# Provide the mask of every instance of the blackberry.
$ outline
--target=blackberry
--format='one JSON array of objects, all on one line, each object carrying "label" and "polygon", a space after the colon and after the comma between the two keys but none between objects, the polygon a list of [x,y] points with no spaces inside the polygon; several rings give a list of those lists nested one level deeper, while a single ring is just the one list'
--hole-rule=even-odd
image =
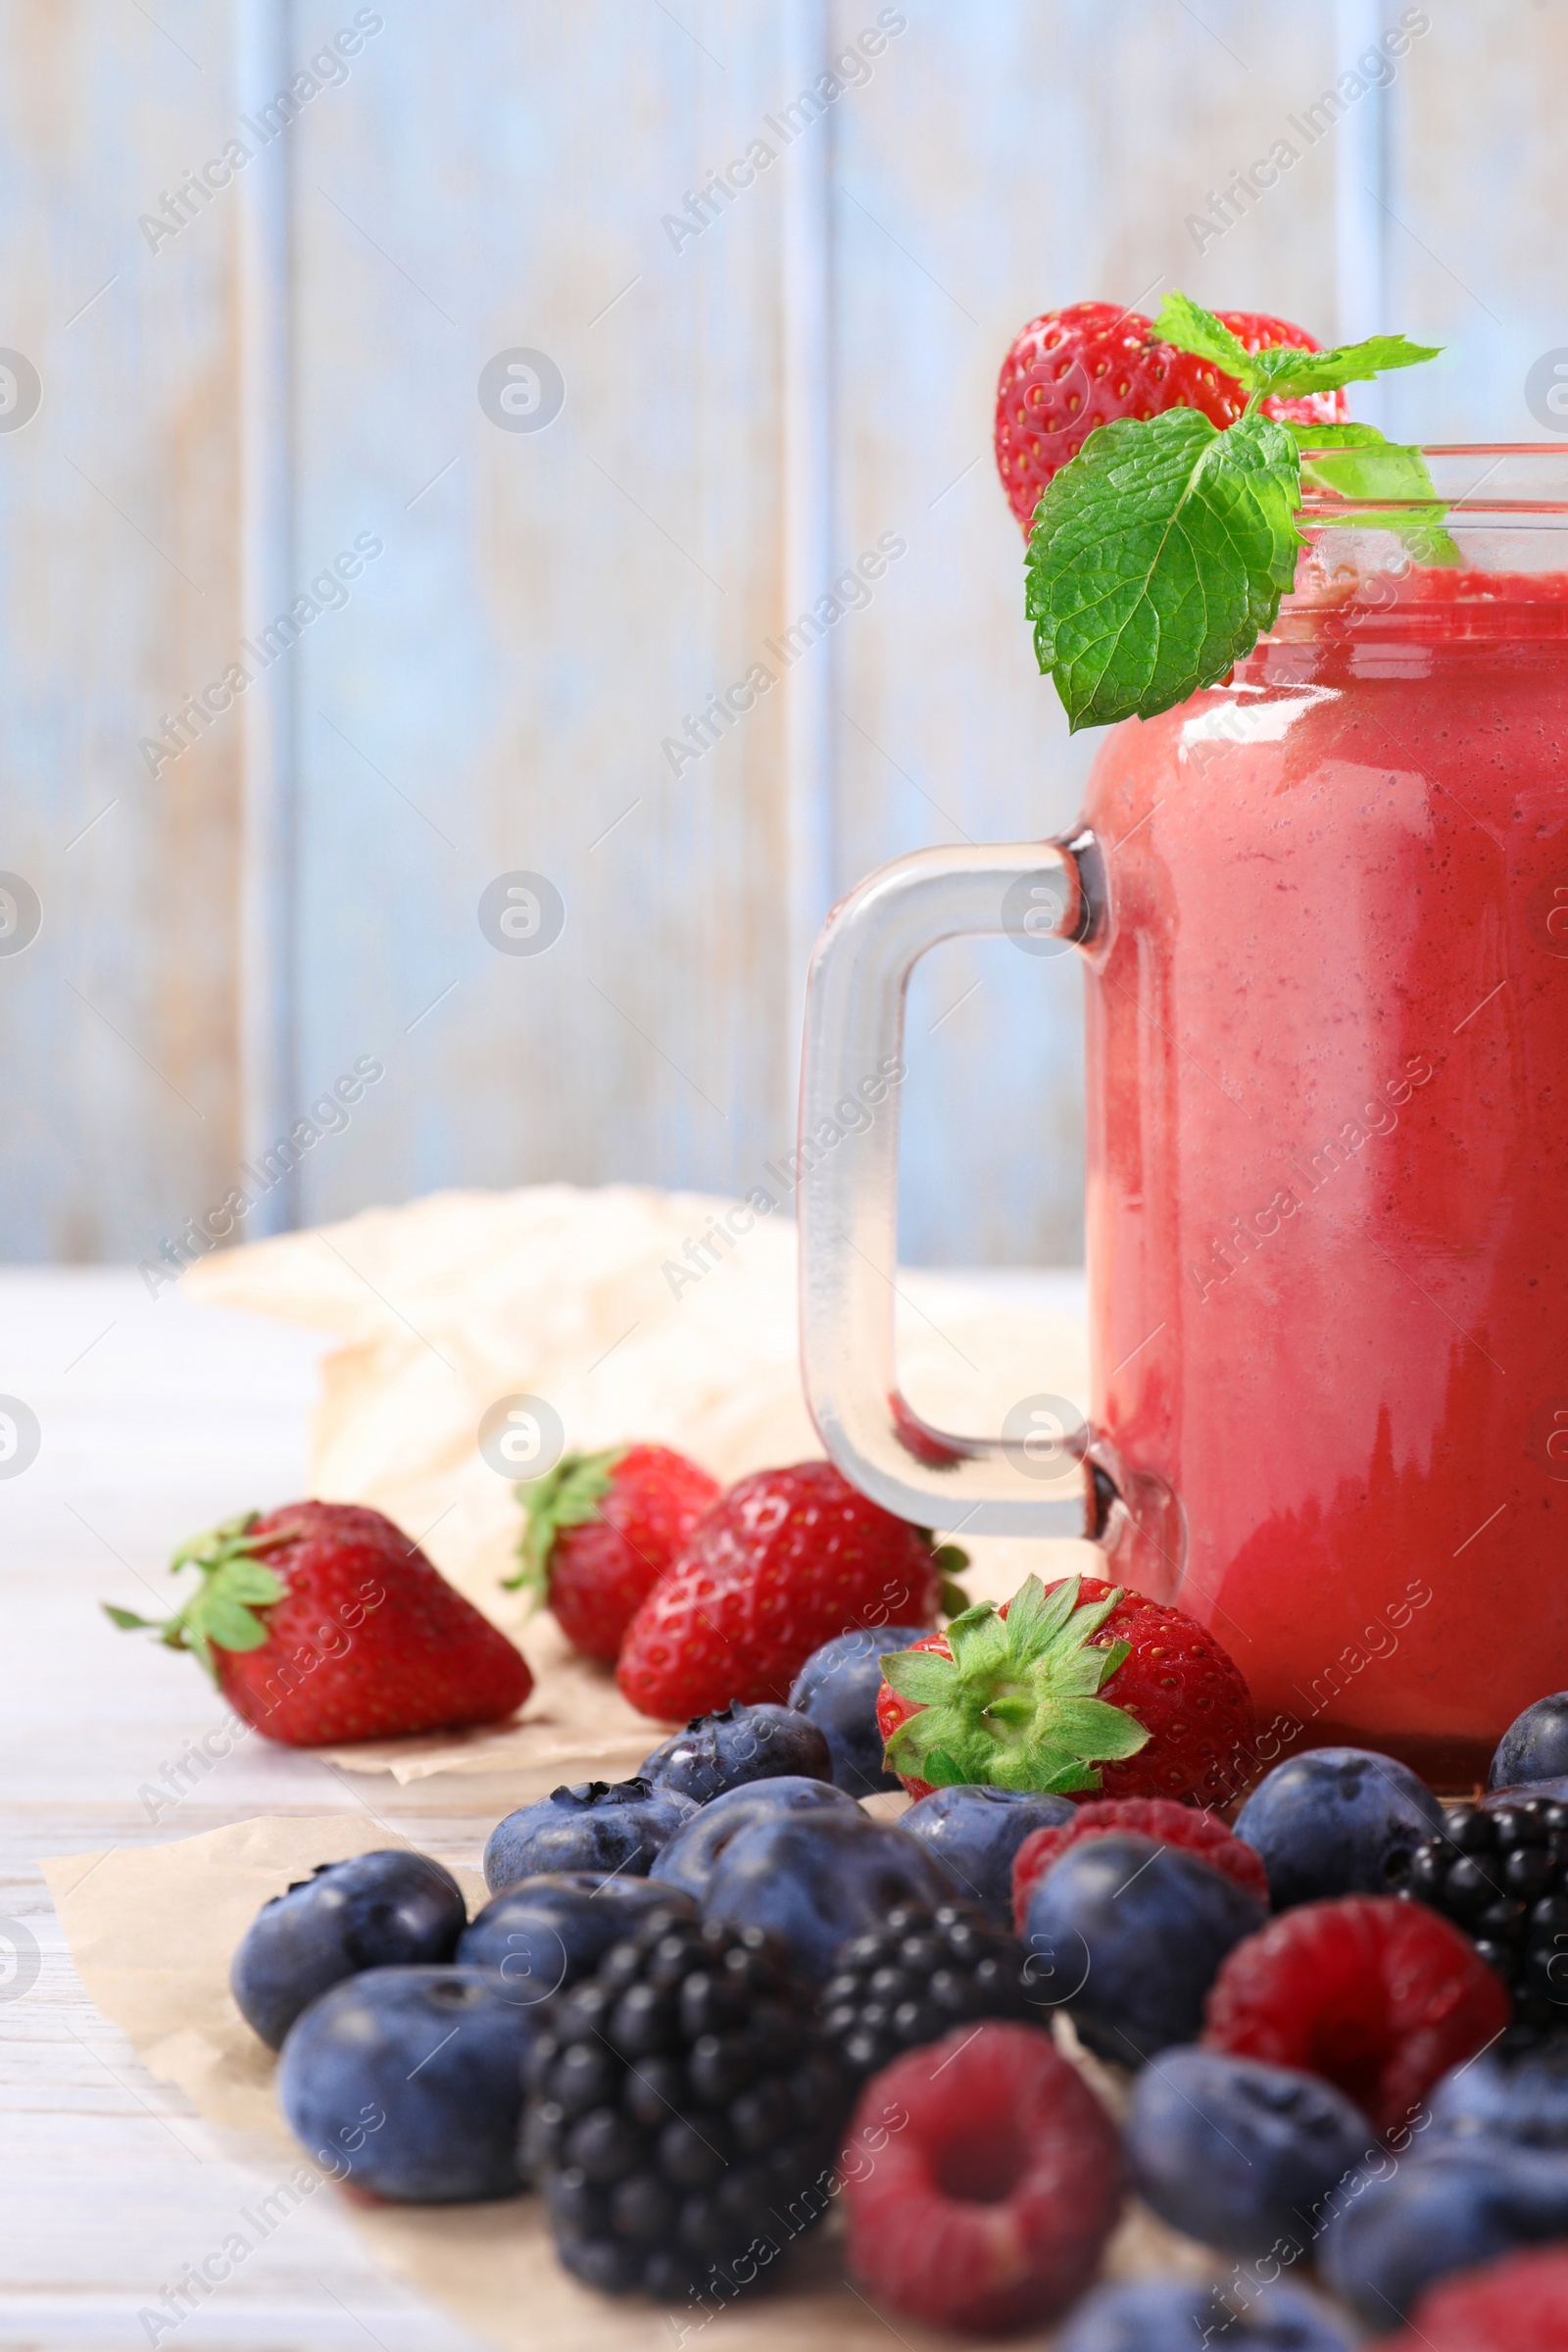
[{"label": "blackberry", "polygon": [[697,1921],[673,1908],[654,1914],[607,1953],[594,1976],[558,1997],[527,2061],[527,2099],[520,2138],[520,2166],[542,2191],[560,2258],[567,2271],[600,2290],[678,2300],[709,2288],[729,2295],[766,2274],[783,2245],[826,2212],[849,2088],[825,2049],[809,1989],[792,1974],[784,1948],[761,1931]]},{"label": "blackberry", "polygon": [[1462,1805],[1446,1810],[1444,1831],[1412,1850],[1399,1893],[1435,1908],[1467,1933],[1512,1992],[1518,2026],[1568,2033],[1568,1803],[1531,1798],[1501,1806]]},{"label": "blackberry", "polygon": [[1025,1951],[1018,1940],[995,1925],[978,1906],[949,1903],[936,1908],[906,1903],[888,1912],[883,1928],[852,1938],[839,1951],[834,1975],[821,1991],[823,2031],[846,2076],[857,2083],[910,2047],[936,2040],[960,2024],[989,2018],[1045,2023],[1045,2011],[1031,1999]]}]

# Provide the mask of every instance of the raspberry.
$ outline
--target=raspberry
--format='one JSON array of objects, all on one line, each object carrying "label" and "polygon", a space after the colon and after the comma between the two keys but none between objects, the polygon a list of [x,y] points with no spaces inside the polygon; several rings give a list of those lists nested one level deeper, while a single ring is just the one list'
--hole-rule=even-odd
[{"label": "raspberry", "polygon": [[886,2065],[899,2051],[936,2040],[956,2024],[990,2017],[1044,2023],[1029,1999],[1024,1949],[1014,1937],[994,1925],[978,1907],[945,1904],[935,1908],[905,1904],[889,1912],[883,1928],[848,1940],[838,1954],[835,1972],[821,1995],[823,2029],[845,2072],[858,2081]]},{"label": "raspberry", "polygon": [[908,2052],[865,2084],[846,2150],[845,2187],[851,2266],[866,2286],[893,2307],[930,2325],[975,2329],[1004,2329],[1048,2323],[1077,2297],[1093,2276],[1122,2200],[1121,2162],[1114,2126],[1086,2083],[1043,2032],[1033,2026],[993,2023],[958,2028],[941,2042]]},{"label": "raspberry", "polygon": [[670,2301],[717,2284],[726,2296],[764,2275],[786,2242],[827,2211],[846,2093],[814,2024],[810,1994],[791,1973],[781,1947],[761,1931],[697,1923],[675,1909],[656,1912],[607,1954],[595,1975],[559,1999],[529,2057],[520,2160],[542,2190],[561,2261],[574,2276],[606,2292],[645,2291]]},{"label": "raspberry", "polygon": [[1030,1893],[1048,1869],[1071,1846],[1091,1838],[1126,1833],[1148,1836],[1192,1852],[1255,1896],[1267,1908],[1269,1898],[1267,1877],[1261,1858],[1210,1815],[1169,1799],[1114,1798],[1085,1802],[1069,1824],[1038,1830],[1025,1839],[1014,1858],[1012,1884],[1014,1917],[1021,1934]]},{"label": "raspberry", "polygon": [[1384,2132],[1411,2119],[1427,2089],[1449,2069],[1472,2056],[1507,2027],[1511,2006],[1505,1989],[1466,1936],[1433,1912],[1396,1898],[1352,1896],[1298,1906],[1235,1947],[1222,1964],[1207,1996],[1203,2041],[1211,2047],[1323,2076],[1344,2090]]},{"label": "raspberry", "polygon": [[1443,2279],[1428,2289],[1411,2312],[1408,2331],[1387,2339],[1387,2352],[1568,2352],[1568,2250],[1550,2247],[1507,2256],[1481,2269]]},{"label": "raspberry", "polygon": [[1410,1854],[1402,1892],[1444,1914],[1476,1939],[1476,1948],[1511,1989],[1521,2023],[1560,2029],[1568,2019],[1568,1805],[1549,1799],[1522,1798],[1505,1805],[1454,1807],[1446,1812],[1443,1830]]}]

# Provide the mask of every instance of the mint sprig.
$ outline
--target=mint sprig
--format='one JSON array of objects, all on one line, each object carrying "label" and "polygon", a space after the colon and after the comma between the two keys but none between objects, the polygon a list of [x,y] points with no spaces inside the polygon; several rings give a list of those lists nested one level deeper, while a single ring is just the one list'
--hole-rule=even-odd
[{"label": "mint sprig", "polygon": [[[1259,401],[1330,389],[1438,356],[1398,334],[1318,352],[1281,345],[1250,354],[1223,321],[1181,293],[1171,293],[1154,322],[1155,334],[1235,375],[1249,395],[1244,414],[1222,432],[1195,408],[1173,408],[1148,419],[1120,419],[1097,428],[1048,485],[1036,510],[1026,562],[1026,604],[1041,670],[1053,678],[1074,732],[1131,716],[1152,717],[1224,675],[1273,623],[1296,575],[1303,448],[1346,452],[1309,465],[1307,482],[1356,501],[1370,495],[1432,505],[1432,485],[1419,453],[1387,443],[1371,427],[1287,426],[1261,415]],[[1397,529],[1420,562],[1456,561],[1438,511],[1414,523],[1395,508],[1386,515],[1361,512],[1348,520]]]},{"label": "mint sprig", "polygon": [[1130,1757],[1147,1744],[1150,1734],[1132,1715],[1096,1695],[1130,1653],[1125,1641],[1096,1646],[1092,1641],[1124,1595],[1118,1587],[1098,1602],[1078,1605],[1082,1580],[1070,1577],[1048,1593],[1038,1576],[1031,1576],[1010,1602],[1005,1620],[989,1601],[974,1604],[951,1622],[946,1634],[952,1656],[916,1649],[891,1653],[879,1660],[886,1683],[919,1709],[895,1730],[885,1748],[888,1769],[940,1786],[984,1785],[1067,1794],[1100,1788],[1098,1764]]},{"label": "mint sprig", "polygon": [[1195,355],[1207,358],[1238,378],[1248,393],[1293,399],[1376,377],[1380,373],[1437,358],[1442,348],[1416,345],[1402,334],[1371,337],[1354,344],[1313,351],[1292,346],[1271,346],[1250,354],[1224,322],[1178,291],[1166,295],[1152,326],[1155,336]]},{"label": "mint sprig", "polygon": [[260,1514],[252,1511],[230,1519],[182,1544],[170,1561],[172,1574],[193,1565],[201,1572],[201,1581],[180,1609],[166,1619],[152,1620],[107,1603],[104,1611],[120,1629],[155,1631],[167,1645],[192,1651],[215,1682],[218,1678],[212,1648],[242,1652],[263,1646],[270,1631],[256,1612],[283,1598],[288,1589],[283,1579],[255,1556],[259,1547],[250,1539]]}]

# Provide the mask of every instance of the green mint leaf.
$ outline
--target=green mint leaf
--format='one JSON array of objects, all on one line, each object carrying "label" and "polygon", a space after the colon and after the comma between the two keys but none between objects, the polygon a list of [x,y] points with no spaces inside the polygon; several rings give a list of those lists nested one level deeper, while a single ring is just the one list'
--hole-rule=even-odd
[{"label": "green mint leaf", "polygon": [[[1344,518],[1346,527],[1389,529],[1396,533],[1412,560],[1430,565],[1454,565],[1462,561],[1460,550],[1442,524],[1447,509],[1440,503],[1421,450],[1389,442],[1374,425],[1351,422],[1329,425],[1290,423],[1287,427],[1302,454],[1302,490],[1319,489],[1357,503],[1386,499],[1401,503],[1385,513],[1361,509]],[[1416,502],[1428,511],[1419,516],[1402,510],[1402,502]],[[1333,516],[1318,516],[1313,521],[1333,523]]]},{"label": "green mint leaf", "polygon": [[1240,341],[1216,315],[1204,309],[1177,290],[1165,295],[1153,323],[1154,336],[1184,351],[1211,361],[1247,384],[1250,357]]},{"label": "green mint leaf", "polygon": [[1296,398],[1373,378],[1382,372],[1420,364],[1439,356],[1442,348],[1421,346],[1398,334],[1371,337],[1357,343],[1314,352],[1284,346],[1267,348],[1249,356],[1249,387],[1273,397]]},{"label": "green mint leaf", "polygon": [[1165,296],[1153,324],[1154,335],[1182,350],[1210,361],[1238,378],[1248,392],[1292,399],[1372,378],[1381,372],[1419,364],[1438,356],[1442,348],[1419,346],[1401,334],[1372,337],[1356,343],[1314,352],[1298,346],[1276,345],[1250,354],[1221,319],[1177,290]]},{"label": "green mint leaf", "polygon": [[1152,717],[1224,675],[1275,620],[1281,596],[1293,585],[1297,550],[1303,542],[1293,521],[1298,499],[1298,453],[1293,438],[1271,419],[1250,413],[1221,434],[1198,410],[1175,408],[1147,420],[1121,419],[1100,427],[1043,492],[1028,546],[1026,604],[1041,670],[1053,677],[1073,730],[1133,716]]}]

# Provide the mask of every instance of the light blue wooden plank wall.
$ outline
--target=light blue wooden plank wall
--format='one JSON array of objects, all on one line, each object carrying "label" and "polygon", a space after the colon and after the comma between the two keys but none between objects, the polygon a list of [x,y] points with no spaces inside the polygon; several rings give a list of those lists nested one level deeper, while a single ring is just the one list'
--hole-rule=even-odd
[{"label": "light blue wooden plank wall", "polygon": [[[1561,17],[1502,0],[1440,0],[1395,75],[1309,142],[1301,117],[1396,11],[1359,0],[976,4],[608,0],[440,8],[379,0],[377,28],[236,184],[153,253],[137,218],[222,145],[250,103],[229,0],[164,0],[153,18],[110,0],[7,0],[0,7],[0,344],[34,359],[46,398],[26,429],[0,436],[0,863],[38,888],[45,927],[24,955],[0,958],[6,1255],[142,1257],[227,1193],[258,1131],[302,1112],[367,1055],[386,1070],[253,1214],[323,1218],[439,1185],[622,1178],[743,1189],[789,1139],[802,927],[871,864],[928,842],[1054,831],[1070,819],[1093,743],[1072,743],[1033,668],[1019,608],[1019,540],[990,471],[990,412],[1000,352],[1034,310],[1090,293],[1152,306],[1170,282],[1216,303],[1280,309],[1326,334],[1381,321],[1452,344],[1445,361],[1393,386],[1385,421],[1409,435],[1537,437],[1521,392],[1530,359],[1568,338],[1554,242]],[[905,1248],[929,1261],[1070,1260],[1079,1247],[1079,1007],[1073,964],[956,947],[933,958],[912,992]],[[380,548],[268,674],[292,730],[280,763],[294,944],[276,1002],[241,930],[259,755],[233,716],[149,776],[137,741],[270,618],[247,603],[240,361],[260,321],[240,235],[273,189],[289,203],[290,498],[276,533],[297,594],[367,540]],[[889,534],[904,546],[868,594],[705,756],[673,772],[662,742],[758,660],[811,598]],[[563,936],[537,957],[497,954],[477,922],[484,887],[518,868],[550,876],[566,907]],[[545,430],[499,430],[476,396],[485,363],[517,347],[551,355],[566,396]],[[1299,160],[1222,235],[1194,236],[1212,191],[1285,136]],[[776,155],[698,235],[672,242],[663,218],[760,137]],[[356,10],[302,0],[274,21],[277,53],[303,68]],[[797,138],[769,128],[814,68],[854,50],[843,93]],[[825,200],[827,359],[806,388],[813,196]],[[243,1019],[272,1019],[285,1075],[269,1106],[236,1050]],[[830,737],[812,789],[800,764],[818,703]],[[825,494],[798,460],[820,425],[831,455]]]}]

